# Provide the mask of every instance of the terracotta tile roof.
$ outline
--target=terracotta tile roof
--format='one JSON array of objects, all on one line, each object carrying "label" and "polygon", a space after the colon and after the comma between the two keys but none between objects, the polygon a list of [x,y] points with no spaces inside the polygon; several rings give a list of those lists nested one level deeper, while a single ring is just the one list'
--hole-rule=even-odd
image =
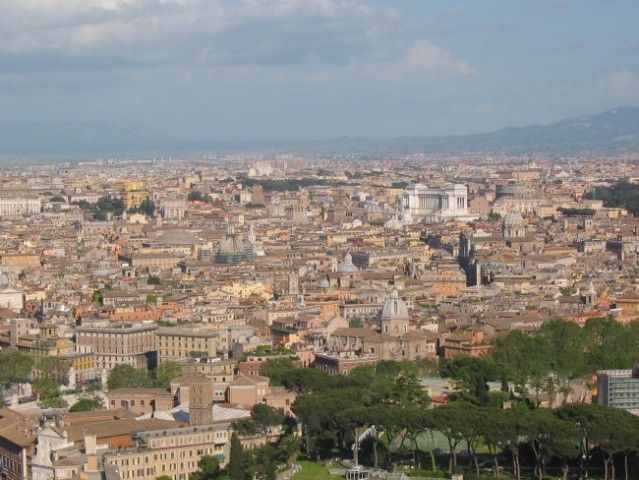
[{"label": "terracotta tile roof", "polygon": [[83,441],[85,433],[89,434],[93,434],[98,438],[106,438],[132,434],[138,432],[177,428],[184,425],[179,422],[155,419],[144,420],[128,419],[124,419],[107,422],[102,422],[80,426],[56,427],[50,427],[61,436],[66,430],[69,441],[79,443]]}]

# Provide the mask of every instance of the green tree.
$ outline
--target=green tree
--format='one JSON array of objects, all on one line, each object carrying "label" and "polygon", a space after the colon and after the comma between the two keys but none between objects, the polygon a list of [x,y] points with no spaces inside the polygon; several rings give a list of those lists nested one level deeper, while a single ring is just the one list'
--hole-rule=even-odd
[{"label": "green tree", "polygon": [[116,216],[120,216],[124,211],[124,203],[122,199],[108,196],[100,197],[96,203],[97,212],[102,213],[111,213]]},{"label": "green tree", "polygon": [[42,357],[37,360],[35,364],[35,368],[37,371],[39,376],[48,378],[60,383],[66,382],[68,378],[69,369],[67,364],[54,357]]},{"label": "green tree", "polygon": [[320,370],[309,368],[296,368],[285,375],[283,379],[283,385],[295,391],[298,395],[306,393],[325,391],[329,389],[333,385],[333,381],[328,374]]},{"label": "green tree", "polygon": [[22,353],[16,350],[6,350],[0,352],[0,380],[3,384],[8,385],[12,383],[24,383],[28,381],[35,364],[33,357]]},{"label": "green tree", "polygon": [[623,179],[611,187],[597,187],[586,194],[586,199],[593,199],[595,198],[604,202],[604,206],[609,207],[621,207],[626,209],[634,216],[639,215],[639,185],[635,183],[631,183],[627,179]]},{"label": "green tree", "polygon": [[397,423],[403,431],[402,439],[399,445],[400,450],[404,445],[405,438],[409,438],[412,442],[411,446],[413,454],[413,468],[421,469],[421,457],[419,453],[418,437],[430,426],[429,422],[431,419],[426,410],[415,406],[404,406],[400,408],[396,408],[395,414]]},{"label": "green tree", "polygon": [[549,345],[550,368],[554,372],[565,378],[571,379],[576,378],[584,374],[588,371],[585,361],[584,348],[584,331],[580,326],[573,322],[565,320],[552,320],[543,324],[537,334],[543,338],[545,338]]},{"label": "green tree", "polygon": [[363,324],[362,320],[360,317],[354,316],[349,322],[349,327],[352,328],[362,328]]},{"label": "green tree", "polygon": [[277,469],[276,460],[278,456],[278,453],[275,447],[271,443],[267,443],[253,448],[246,453],[246,473],[249,478],[259,480],[277,480]]},{"label": "green tree", "polygon": [[515,330],[495,341],[491,356],[495,359],[495,363],[501,366],[507,378],[519,385],[524,385],[531,378],[543,378],[550,370],[549,360],[550,352],[550,347],[545,337],[535,336]]},{"label": "green tree", "polygon": [[281,410],[262,403],[256,403],[251,410],[251,418],[261,432],[266,432],[269,428],[282,425],[285,417],[284,412]]},{"label": "green tree", "polygon": [[75,412],[98,411],[104,409],[104,402],[98,397],[86,397],[80,399],[74,404],[69,408],[69,412]]},{"label": "green tree", "polygon": [[34,382],[33,385],[34,390],[38,393],[39,405],[42,408],[68,408],[68,403],[62,397],[62,393],[60,389],[60,384],[54,380],[49,378],[43,377]]},{"label": "green tree", "polygon": [[301,442],[300,438],[296,434],[286,435],[287,436],[282,437],[278,443],[278,447],[277,448],[281,458],[285,463],[289,469],[295,462],[299,453],[300,446]]},{"label": "green tree", "polygon": [[389,396],[391,401],[400,405],[415,405],[426,406],[430,403],[430,399],[428,395],[421,384],[417,371],[413,370],[402,370],[395,379]]},{"label": "green tree", "polygon": [[448,444],[450,457],[449,466],[449,473],[452,472],[453,467],[457,465],[457,446],[463,441],[464,437],[461,431],[460,426],[459,418],[464,407],[462,403],[446,404],[438,408],[433,418],[433,424],[434,428],[445,436]]},{"label": "green tree", "polygon": [[151,386],[152,382],[145,371],[135,369],[131,365],[122,365],[116,365],[111,371],[107,380],[107,386],[109,390],[114,390],[120,388],[147,387]]},{"label": "green tree", "polygon": [[291,372],[297,368],[296,366],[290,358],[277,358],[268,360],[261,365],[260,374],[270,379],[270,385],[275,386],[283,386],[284,380]]},{"label": "green tree", "polygon": [[490,405],[490,401],[489,390],[487,382],[493,380],[499,380],[501,377],[501,371],[490,356],[482,357],[456,356],[449,360],[445,360],[442,364],[442,371],[457,381],[458,390],[460,391],[462,399],[478,405],[485,406]]},{"label": "green tree", "polygon": [[68,403],[61,395],[56,397],[52,397],[41,400],[37,403],[40,408],[47,408],[66,409],[69,407]]},{"label": "green tree", "polygon": [[339,412],[337,418],[337,422],[343,430],[342,439],[343,439],[342,446],[345,448],[350,448],[350,446],[346,444],[349,437],[352,437],[353,442],[352,449],[354,453],[354,460],[355,464],[359,464],[359,437],[361,433],[361,428],[368,425],[367,410],[364,406],[357,406],[352,408]]},{"label": "green tree", "polygon": [[147,216],[151,216],[155,213],[156,207],[155,203],[150,199],[143,199],[139,206],[129,209],[129,213],[141,213]]},{"label": "green tree", "polygon": [[[539,480],[543,480],[545,476],[546,464],[552,453],[564,455],[564,466],[566,470],[568,457],[579,452],[577,448],[578,442],[576,425],[572,422],[567,422],[558,417],[548,409],[537,409],[524,414],[524,427],[526,440],[535,457],[535,474]],[[572,441],[575,448],[569,448]]]},{"label": "green tree", "polygon": [[189,476],[189,480],[215,480],[221,476],[220,461],[218,457],[209,455],[203,455],[198,462],[198,466],[199,470]]},{"label": "green tree", "polygon": [[466,444],[469,458],[469,469],[474,467],[476,476],[479,476],[479,464],[477,458],[477,448],[484,426],[492,418],[493,409],[478,407],[472,404],[463,405],[461,403],[455,420],[457,423],[457,429],[462,436]]},{"label": "green tree", "polygon": [[156,377],[154,383],[155,387],[160,388],[164,388],[166,389],[170,387],[170,382],[182,374],[182,367],[179,362],[170,361],[166,361],[161,363],[157,368],[156,373]]},{"label": "green tree", "polygon": [[497,409],[491,410],[489,418],[485,416],[482,420],[482,432],[483,438],[492,460],[493,466],[493,474],[496,478],[500,478],[500,472],[499,455],[502,449],[507,443],[509,439],[508,434],[510,419],[506,417],[505,410]]},{"label": "green tree", "polygon": [[39,398],[44,399],[60,396],[60,384],[54,380],[46,377],[42,377],[33,383],[33,388],[38,392]]},{"label": "green tree", "polygon": [[98,290],[95,290],[92,295],[92,301],[97,304],[99,305],[103,305],[103,297],[102,293]]},{"label": "green tree", "polygon": [[382,432],[386,432],[387,438],[392,436],[392,432],[397,431],[397,408],[383,403],[378,403],[380,404],[374,405],[367,410],[367,416],[369,424],[375,426],[371,439],[373,446],[373,456],[374,468],[377,469],[379,465],[379,453],[380,437]]},{"label": "green tree", "polygon": [[228,469],[230,480],[244,480],[245,463],[244,454],[244,450],[239,437],[234,431],[230,441],[230,455]]},{"label": "green tree", "polygon": [[517,480],[521,480],[520,451],[520,442],[525,438],[526,432],[526,419],[529,412],[524,409],[511,409],[503,412],[505,419],[503,424],[502,437],[503,444],[505,448],[511,455],[513,474]]},{"label": "green tree", "polygon": [[338,388],[333,390],[306,394],[298,396],[292,408],[302,426],[305,444],[305,449],[308,455],[319,459],[324,452],[329,452],[338,442],[338,434],[343,434],[344,426],[338,420],[341,413],[348,410],[371,404],[369,392],[347,388]]}]

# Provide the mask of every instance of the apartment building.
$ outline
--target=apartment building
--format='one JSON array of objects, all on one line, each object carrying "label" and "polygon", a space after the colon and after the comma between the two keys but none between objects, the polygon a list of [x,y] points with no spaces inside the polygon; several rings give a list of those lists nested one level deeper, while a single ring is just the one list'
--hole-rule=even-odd
[{"label": "apartment building", "polygon": [[216,357],[220,334],[217,330],[205,329],[167,328],[161,328],[156,333],[158,340],[158,359],[160,363],[168,361],[182,361],[193,358]]},{"label": "apartment building", "polygon": [[597,404],[624,409],[634,414],[639,414],[639,366],[633,369],[605,370],[597,372]]},{"label": "apartment building", "polygon": [[111,451],[103,455],[103,465],[116,465],[122,480],[134,479],[141,480],[154,480],[160,476],[167,475],[176,480],[187,480],[191,474],[198,470],[198,462],[203,455],[213,455],[218,457],[224,466],[228,460],[230,452],[231,425],[227,423],[220,423],[211,425],[177,428],[161,431],[141,432],[134,435],[138,448],[115,451]]},{"label": "apartment building", "polygon": [[94,353],[98,367],[109,371],[117,365],[124,364],[130,365],[136,368],[153,368],[157,363],[157,341],[156,334],[158,327],[154,324],[124,324],[115,326],[105,327],[77,326],[76,331],[76,346],[78,353]]}]

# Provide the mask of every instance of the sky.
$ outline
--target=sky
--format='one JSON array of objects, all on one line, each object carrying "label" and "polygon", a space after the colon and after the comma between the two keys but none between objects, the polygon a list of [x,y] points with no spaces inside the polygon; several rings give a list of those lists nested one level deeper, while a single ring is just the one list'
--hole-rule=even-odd
[{"label": "sky", "polygon": [[505,127],[552,123],[563,118],[599,112],[620,106],[639,106],[639,3],[635,0],[392,0],[0,0],[0,122],[59,124],[92,122],[113,125],[164,135],[173,139],[213,141],[260,140],[308,140],[355,136],[380,138],[481,133]]}]

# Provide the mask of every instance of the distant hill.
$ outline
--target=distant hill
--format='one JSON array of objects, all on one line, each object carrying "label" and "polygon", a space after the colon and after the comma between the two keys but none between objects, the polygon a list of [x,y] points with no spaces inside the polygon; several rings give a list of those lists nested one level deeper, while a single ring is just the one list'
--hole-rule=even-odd
[{"label": "distant hill", "polygon": [[639,152],[639,108],[617,108],[603,113],[562,120],[551,125],[543,126],[510,127],[486,134],[415,139],[412,147],[437,152],[476,152],[518,154],[530,153],[569,154],[588,152],[605,154]]},{"label": "distant hill", "polygon": [[204,140],[200,142],[187,142],[152,133],[93,123],[84,124],[78,123],[55,126],[32,124],[0,123],[0,155],[67,155],[72,156],[85,155],[96,156],[136,154],[141,155],[181,153],[208,151],[243,151],[264,149],[337,152],[403,153],[407,152],[444,153],[523,154],[544,153],[560,155],[568,155],[580,153],[613,154],[639,152],[639,108],[622,107],[597,114],[562,120],[551,125],[539,126],[509,127],[490,133],[471,135],[426,137],[406,137],[378,140],[363,138],[344,138],[321,141],[297,142],[220,142]]}]

